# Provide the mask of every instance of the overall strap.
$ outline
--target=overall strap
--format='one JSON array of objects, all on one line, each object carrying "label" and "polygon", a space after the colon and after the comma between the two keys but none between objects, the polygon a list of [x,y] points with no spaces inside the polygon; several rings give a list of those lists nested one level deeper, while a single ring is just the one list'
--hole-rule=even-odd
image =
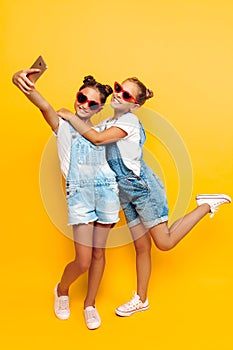
[{"label": "overall strap", "polygon": [[[140,121],[139,119],[140,133],[140,139],[139,144],[141,148],[141,150],[146,140],[146,136],[144,128],[141,122]],[[143,157],[143,152],[141,155],[141,160]]]}]

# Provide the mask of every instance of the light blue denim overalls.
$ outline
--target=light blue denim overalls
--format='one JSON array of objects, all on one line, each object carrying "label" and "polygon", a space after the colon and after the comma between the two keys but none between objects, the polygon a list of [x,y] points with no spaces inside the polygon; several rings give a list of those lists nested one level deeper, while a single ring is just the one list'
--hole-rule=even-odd
[{"label": "light blue denim overalls", "polygon": [[[115,173],[118,184],[120,201],[129,227],[132,227],[142,222],[147,229],[157,225],[168,220],[168,208],[166,195],[163,184],[156,174],[153,173],[152,169],[147,166],[143,160],[143,154],[141,155],[140,166],[140,176],[138,176],[131,170],[127,168],[123,162],[117,143],[114,143],[106,145],[106,154],[107,160],[111,168]],[[145,131],[140,121],[139,120],[140,128],[140,147],[142,148],[146,139]]]},{"label": "light blue denim overalls", "polygon": [[68,224],[71,225],[96,221],[104,224],[119,222],[119,205],[118,189],[115,174],[110,168],[106,160],[106,151],[105,146],[96,146],[81,136],[70,124],[70,131],[72,136],[71,145],[70,163],[66,183],[66,194],[68,205]]}]

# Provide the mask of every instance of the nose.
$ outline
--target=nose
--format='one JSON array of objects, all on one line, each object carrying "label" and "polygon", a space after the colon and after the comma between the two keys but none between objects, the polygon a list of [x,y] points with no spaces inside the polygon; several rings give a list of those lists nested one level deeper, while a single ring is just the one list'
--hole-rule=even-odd
[{"label": "nose", "polygon": [[88,109],[89,107],[88,102],[86,102],[80,105],[81,110],[82,109]]},{"label": "nose", "polygon": [[115,92],[114,95],[115,96],[120,99],[122,99],[122,92]]}]

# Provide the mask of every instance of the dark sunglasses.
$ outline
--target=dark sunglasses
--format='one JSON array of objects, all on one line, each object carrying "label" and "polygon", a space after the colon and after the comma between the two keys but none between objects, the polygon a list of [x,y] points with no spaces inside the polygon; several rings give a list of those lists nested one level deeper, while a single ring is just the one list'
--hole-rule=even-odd
[{"label": "dark sunglasses", "polygon": [[89,100],[87,96],[80,91],[78,91],[76,96],[77,100],[80,104],[83,104],[87,102],[88,103],[88,107],[92,110],[96,110],[101,107],[101,103],[97,102],[93,100]]},{"label": "dark sunglasses", "polygon": [[122,97],[125,101],[129,102],[127,101],[133,100],[134,102],[134,103],[138,104],[137,100],[127,91],[123,89],[123,88],[120,83],[115,82],[114,85],[114,90],[116,93],[120,93],[121,91],[122,95]]}]

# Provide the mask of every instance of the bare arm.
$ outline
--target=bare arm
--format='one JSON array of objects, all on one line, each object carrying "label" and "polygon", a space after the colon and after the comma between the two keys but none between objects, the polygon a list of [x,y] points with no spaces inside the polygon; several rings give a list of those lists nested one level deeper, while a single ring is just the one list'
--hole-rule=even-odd
[{"label": "bare arm", "polygon": [[55,132],[57,131],[59,123],[59,118],[56,112],[53,108],[45,99],[36,89],[34,84],[29,80],[27,76],[30,72],[31,75],[34,72],[38,72],[38,69],[26,69],[28,70],[23,70],[18,72],[13,75],[12,80],[13,82],[25,95],[35,106],[39,108],[44,117],[46,121]]},{"label": "bare arm", "polygon": [[91,142],[96,145],[101,145],[115,142],[127,136],[127,133],[123,130],[117,127],[112,126],[112,127],[101,132],[98,132],[82,121],[78,118],[71,112],[65,109],[62,109],[58,111],[58,115],[64,119],[68,120],[77,131],[83,136]]}]

